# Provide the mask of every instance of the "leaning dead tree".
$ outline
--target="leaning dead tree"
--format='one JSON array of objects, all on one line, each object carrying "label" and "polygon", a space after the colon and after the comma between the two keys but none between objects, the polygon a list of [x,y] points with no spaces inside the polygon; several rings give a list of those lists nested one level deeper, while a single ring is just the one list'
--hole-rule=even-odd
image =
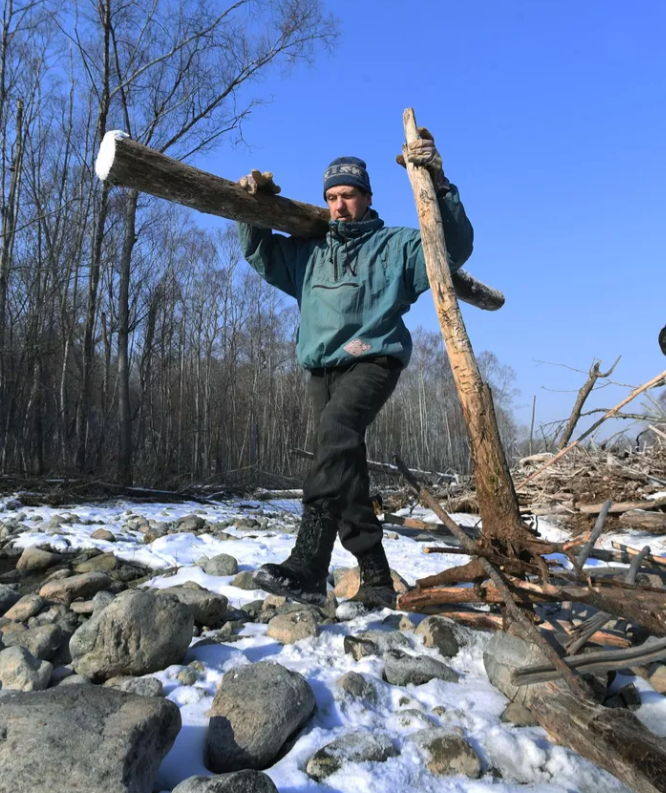
[{"label": "leaning dead tree", "polygon": [[[107,133],[102,143],[96,164],[96,173],[105,183],[119,185],[190,207],[199,211],[307,238],[323,237],[326,233],[329,213],[326,208],[310,205],[283,197],[264,194],[260,191],[252,195],[236,183],[189,166],[128,138],[124,132],[114,131]],[[482,283],[464,271],[459,271],[454,277],[456,293],[459,299],[485,310],[498,310],[504,303],[504,295],[499,291]]]},{"label": "leaning dead tree", "polygon": [[[487,612],[453,612],[463,624],[511,630],[539,647],[546,663],[536,668],[521,669],[522,676],[511,681],[518,686],[542,680],[561,680],[569,691],[555,687],[549,695],[536,698],[533,714],[549,733],[606,769],[640,792],[666,791],[666,747],[633,716],[609,710],[596,703],[593,689],[581,674],[613,669],[666,657],[666,640],[628,649],[623,656],[607,651],[581,661],[574,654],[592,638],[617,648],[618,643],[606,639],[605,625],[617,615],[652,635],[666,638],[666,593],[663,588],[636,584],[636,575],[643,565],[657,564],[647,548],[636,554],[625,580],[597,577],[586,567],[613,503],[609,499],[600,511],[593,531],[583,542],[549,543],[538,538],[521,520],[518,499],[500,441],[490,390],[482,381],[472,347],[462,319],[448,265],[442,222],[432,181],[426,170],[408,163],[408,172],[417,206],[430,285],[469,436],[482,529],[479,539],[468,536],[396,456],[396,463],[416,493],[471,556],[471,561],[416,582],[416,588],[397,599],[402,610],[449,614],[463,604],[502,605],[504,617],[500,627]],[[571,657],[556,649],[534,607],[543,602],[584,604],[596,610],[595,615],[582,624],[568,645]],[[413,110],[406,110],[404,117],[407,144],[418,137]],[[429,552],[460,553],[460,548],[429,548]],[[553,553],[568,558],[568,565],[552,560]]]}]

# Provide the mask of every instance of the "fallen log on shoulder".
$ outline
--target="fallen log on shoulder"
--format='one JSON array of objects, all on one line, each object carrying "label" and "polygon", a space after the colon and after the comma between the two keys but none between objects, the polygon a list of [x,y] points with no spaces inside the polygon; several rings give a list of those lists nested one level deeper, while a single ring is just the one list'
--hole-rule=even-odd
[{"label": "fallen log on shoulder", "polygon": [[529,706],[533,715],[554,741],[569,747],[582,756],[609,772],[638,793],[666,793],[666,743],[646,728],[632,712],[621,709],[611,709],[585,702],[563,690],[556,683],[544,684],[543,689],[535,693]]},{"label": "fallen log on shoulder", "polygon": [[[160,152],[132,140],[121,131],[110,131],[104,137],[96,162],[96,173],[100,179],[190,207],[198,211],[306,238],[323,238],[327,232],[329,216],[328,209],[277,196],[258,193],[251,195],[237,183],[200,170],[168,157]],[[461,269],[453,277],[457,298],[484,310],[494,311],[502,307],[506,299],[501,292],[479,281]]]}]

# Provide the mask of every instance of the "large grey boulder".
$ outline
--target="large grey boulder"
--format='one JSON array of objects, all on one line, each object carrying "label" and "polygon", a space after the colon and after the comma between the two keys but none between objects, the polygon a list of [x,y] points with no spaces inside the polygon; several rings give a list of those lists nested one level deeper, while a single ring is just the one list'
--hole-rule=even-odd
[{"label": "large grey boulder", "polygon": [[195,776],[183,781],[174,789],[172,793],[280,793],[269,777],[260,771],[252,770],[244,770],[237,772],[213,776]]},{"label": "large grey boulder", "polygon": [[537,646],[518,637],[504,632],[495,632],[484,651],[483,658],[485,669],[491,684],[509,699],[521,705],[527,706],[536,692],[542,688],[544,684],[533,684],[518,687],[511,682],[511,675],[514,670],[527,665],[548,663],[542,652]]},{"label": "large grey boulder", "polygon": [[73,635],[70,641],[70,650],[73,666],[77,672],[93,679],[104,680],[119,675],[137,676],[164,669],[169,665],[182,663],[193,635],[193,617],[190,609],[173,596],[147,591],[132,590],[122,593],[105,608],[96,614]]},{"label": "large grey boulder", "polygon": [[435,679],[439,679],[449,682],[457,683],[459,679],[459,674],[442,662],[428,656],[413,656],[398,650],[390,650],[383,654],[384,668],[384,676],[387,682],[393,685],[405,686],[409,684],[420,685]]},{"label": "large grey boulder", "polygon": [[359,730],[340,737],[318,750],[308,762],[306,768],[307,774],[318,781],[323,779],[341,769],[345,763],[376,762],[384,762],[390,757],[396,756],[399,752],[393,745],[388,735],[381,733],[371,733],[363,730]]},{"label": "large grey boulder", "polygon": [[40,660],[31,655],[29,651],[22,647],[16,646],[0,651],[0,688],[5,689],[16,689],[22,691],[36,691],[43,690],[48,686],[53,668],[49,662]]},{"label": "large grey boulder", "polygon": [[224,596],[202,588],[185,586],[175,586],[159,590],[163,593],[175,595],[179,601],[188,607],[192,613],[195,622],[212,628],[219,627],[228,619],[227,614],[228,599]]},{"label": "large grey boulder", "polygon": [[264,661],[231,670],[225,674],[217,691],[211,708],[208,736],[208,767],[217,774],[245,769],[261,770],[271,766],[285,743],[307,720],[315,708],[315,699],[312,689],[302,676],[275,663]]},{"label": "large grey boulder", "polygon": [[72,685],[35,693],[13,693],[0,699],[0,769],[0,793],[145,793],[151,793],[160,763],[173,744],[181,726],[180,710],[169,700],[133,696],[102,687],[87,685]]}]

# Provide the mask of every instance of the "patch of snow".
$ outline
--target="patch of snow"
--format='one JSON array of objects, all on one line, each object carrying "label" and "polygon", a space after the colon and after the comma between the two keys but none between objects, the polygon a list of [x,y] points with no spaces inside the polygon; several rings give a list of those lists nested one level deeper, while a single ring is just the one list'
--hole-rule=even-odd
[{"label": "patch of snow", "polygon": [[96,174],[101,180],[105,181],[108,177],[115,158],[116,142],[124,138],[129,138],[128,134],[120,130],[113,130],[106,133],[103,139],[95,164],[95,170]]}]

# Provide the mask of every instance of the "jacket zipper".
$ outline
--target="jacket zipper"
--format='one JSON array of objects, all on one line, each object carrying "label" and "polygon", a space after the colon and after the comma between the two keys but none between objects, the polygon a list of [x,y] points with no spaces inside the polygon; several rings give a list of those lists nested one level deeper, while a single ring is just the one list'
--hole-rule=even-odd
[{"label": "jacket zipper", "polygon": [[314,289],[318,288],[325,289],[335,289],[343,287],[349,287],[360,288],[360,284],[346,282],[342,282],[334,286],[322,285],[316,284],[311,287]]}]

